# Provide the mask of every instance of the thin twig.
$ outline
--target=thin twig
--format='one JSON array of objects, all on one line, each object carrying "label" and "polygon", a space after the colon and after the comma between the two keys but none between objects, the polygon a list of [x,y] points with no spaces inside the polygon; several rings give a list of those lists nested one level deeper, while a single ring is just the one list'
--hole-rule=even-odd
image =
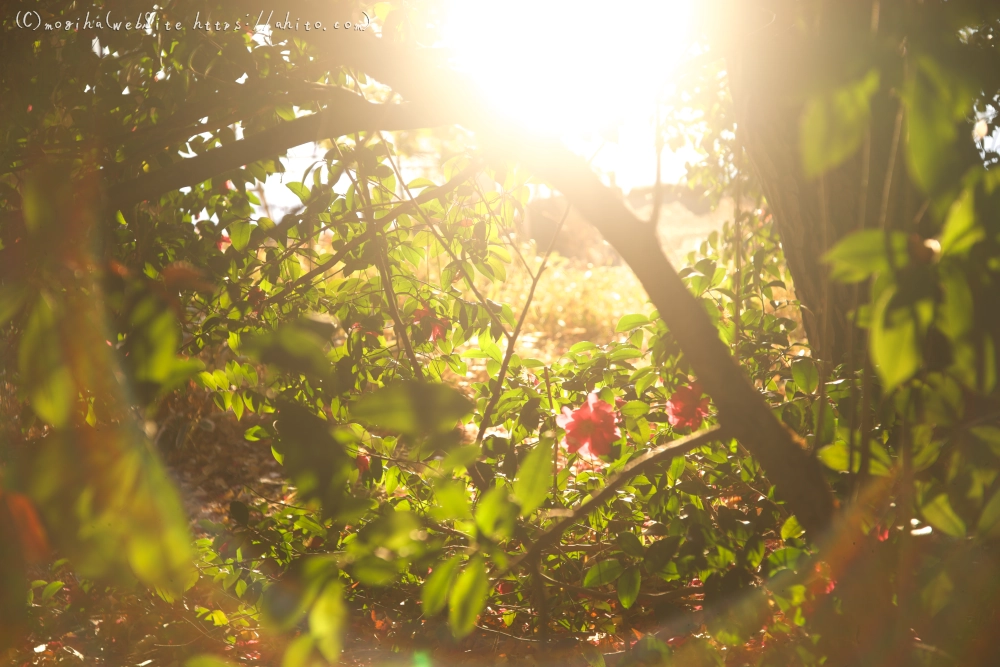
[{"label": "thin twig", "polygon": [[736,153],[735,157],[736,177],[734,200],[735,267],[734,294],[734,325],[733,352],[735,359],[739,361],[739,350],[741,333],[742,283],[743,239],[741,206],[742,192],[741,166],[742,160],[742,144],[737,140],[735,149]]},{"label": "thin twig", "polygon": [[[382,229],[374,231],[373,235],[377,248],[375,264],[380,276],[388,307],[394,326],[396,337],[400,342],[411,364],[414,374],[419,381],[424,379],[423,370],[411,344],[398,309],[397,299],[392,284],[392,278],[388,261],[388,248]],[[355,167],[359,171],[357,180],[349,171],[346,172],[362,199],[365,219],[368,225],[376,226],[369,196],[367,174],[361,173],[361,163],[359,159]],[[336,142],[334,145],[341,160],[345,159]]]},{"label": "thin twig", "polygon": [[[823,443],[822,439],[825,422],[827,403],[827,395],[826,384],[828,367],[831,361],[828,357],[832,354],[832,347],[829,328],[830,319],[829,315],[830,303],[830,277],[825,275],[822,284],[821,340],[822,358],[817,360],[819,392],[818,400],[819,408],[816,418],[813,445],[813,449],[817,450]],[[824,254],[829,250],[829,217],[828,204],[825,183],[825,175],[820,175],[818,184],[821,218],[821,243]]]},{"label": "thin twig", "polygon": [[[894,259],[894,248],[887,227],[889,202],[894,173],[896,156],[899,146],[904,110],[902,103],[900,103],[895,122],[886,174],[884,182],[878,224],[878,228],[883,232],[885,239],[887,260],[891,270],[895,272]],[[871,383],[871,355],[865,355],[864,373],[862,380],[863,401],[862,410],[859,471],[858,472],[858,486],[863,485],[868,476],[871,458],[869,440],[871,436],[872,424],[870,413],[872,388]]]},{"label": "thin twig", "polygon": [[[474,186],[490,217],[499,230],[506,231],[494,212],[489,202],[487,201],[485,193],[480,186],[478,182],[473,182]],[[510,238],[509,233],[506,234],[508,241],[523,265],[530,278],[534,279],[535,276],[526,260],[523,256],[519,248],[520,243],[516,243]]]},{"label": "thin twig", "polygon": [[482,418],[476,440],[477,445],[481,443],[486,431],[491,425],[492,415],[501,397],[503,384],[513,355],[516,341],[520,334],[528,313],[538,284],[543,274],[557,239],[572,207],[568,204],[556,228],[530,286],[524,307],[513,332],[508,341],[507,347],[498,373],[494,381],[495,387],[483,412]]},{"label": "thin twig", "polygon": [[[488,300],[481,294],[474,284],[472,276],[467,275],[465,270],[461,266],[461,261],[451,247],[451,243],[447,241],[423,210],[418,206],[415,211],[423,220],[427,227],[458,267],[459,274],[465,279],[467,285],[488,313],[493,322],[509,340],[510,336],[489,304]],[[415,200],[399,169],[392,157],[391,153],[387,152],[387,156],[391,167],[396,175],[405,192],[411,201]]]},{"label": "thin twig", "polygon": [[658,98],[656,106],[656,135],[655,139],[656,161],[656,166],[655,181],[653,189],[653,196],[652,209],[650,217],[650,223],[654,228],[658,225],[663,199],[662,168],[662,154],[664,147],[662,132],[663,121],[661,110],[661,102]]},{"label": "thin twig", "polygon": [[[858,312],[860,308],[860,291],[859,284],[853,285],[852,301],[853,305],[851,325],[848,329],[848,356],[847,361],[851,395],[851,413],[850,428],[848,438],[848,474],[850,494],[854,495],[856,491],[856,479],[854,469],[854,462],[856,450],[855,432],[858,426],[859,412],[860,408],[855,366],[856,362],[855,347],[858,334]],[[867,212],[867,202],[870,174],[871,140],[871,131],[869,126],[865,134],[862,158],[857,231],[862,231],[866,228]]]}]

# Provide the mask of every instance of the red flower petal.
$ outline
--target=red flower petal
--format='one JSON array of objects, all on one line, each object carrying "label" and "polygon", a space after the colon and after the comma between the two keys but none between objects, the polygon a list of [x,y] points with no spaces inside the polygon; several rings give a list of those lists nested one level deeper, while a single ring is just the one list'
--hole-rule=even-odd
[{"label": "red flower petal", "polygon": [[667,403],[666,408],[669,423],[675,427],[697,429],[701,424],[703,418],[708,415],[709,397],[703,397],[700,385],[696,382],[676,390]]},{"label": "red flower petal", "polygon": [[556,418],[557,424],[566,430],[565,442],[570,453],[585,450],[596,457],[610,454],[612,443],[620,438],[621,434],[617,424],[617,418],[612,405],[598,398],[597,393],[590,393],[586,403],[574,410],[564,407],[563,413]]}]

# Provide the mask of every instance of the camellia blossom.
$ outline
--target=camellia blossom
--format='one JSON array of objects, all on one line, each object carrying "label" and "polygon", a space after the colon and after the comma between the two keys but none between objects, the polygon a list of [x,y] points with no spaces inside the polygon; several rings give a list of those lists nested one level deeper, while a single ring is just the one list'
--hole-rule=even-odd
[{"label": "camellia blossom", "polygon": [[584,450],[595,456],[609,455],[612,443],[620,438],[621,434],[617,424],[617,418],[612,405],[600,399],[596,392],[590,394],[584,404],[575,410],[564,407],[563,413],[556,418],[557,424],[566,431],[565,441],[569,452]]},{"label": "camellia blossom", "polygon": [[710,401],[709,397],[702,397],[702,389],[698,383],[694,382],[685,387],[678,388],[665,405],[669,423],[673,426],[696,429],[700,426],[703,418],[708,415],[708,406]]},{"label": "camellia blossom", "polygon": [[430,326],[430,331],[429,340],[433,342],[443,337],[446,332],[446,322],[437,317],[433,310],[427,308],[419,308],[413,312],[414,324],[421,326],[425,319]]},{"label": "camellia blossom", "polygon": [[357,468],[362,475],[370,470],[370,459],[367,455],[359,453],[356,459],[356,464]]}]

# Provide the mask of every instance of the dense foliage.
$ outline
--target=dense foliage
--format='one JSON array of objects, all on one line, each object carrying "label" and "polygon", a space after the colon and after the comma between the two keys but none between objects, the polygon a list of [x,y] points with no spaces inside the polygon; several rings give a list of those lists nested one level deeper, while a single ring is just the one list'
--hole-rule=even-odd
[{"label": "dense foliage", "polygon": [[[0,325],[3,334],[0,514],[0,646],[20,663],[95,619],[108,665],[136,656],[163,664],[319,664],[386,660],[390,652],[457,662],[471,648],[478,663],[535,658],[569,664],[819,665],[994,664],[1000,558],[1000,404],[997,399],[998,194],[993,149],[997,9],[974,2],[877,2],[862,9],[804,0],[762,7],[811,54],[812,79],[792,79],[794,98],[759,80],[748,102],[735,25],[763,8],[740,3],[708,16],[699,40],[727,60],[697,59],[665,113],[664,141],[696,144],[707,160],[690,168],[685,186],[714,202],[734,198],[737,214],[677,272],[692,299],[617,317],[612,338],[534,357],[523,337],[552,253],[520,233],[531,189],[545,178],[420,99],[397,104],[386,62],[360,58],[377,38],[359,29],[331,40],[309,32],[255,39],[254,30],[27,30],[6,16],[0,50],[4,158],[0,189]],[[229,494],[225,515],[189,522],[164,456],[223,437],[218,422],[280,463],[282,481],[270,496],[250,487]],[[762,424],[780,420],[835,497],[832,521],[791,511],[807,505],[743,437],[736,416],[761,414]],[[711,356],[665,323],[707,317],[761,400],[738,413],[705,392]],[[420,59],[434,3],[391,2],[371,9],[383,43]],[[268,218],[260,184],[285,170],[278,156],[306,140],[318,140],[326,154],[283,182],[302,204],[278,220]],[[774,180],[772,151],[752,113],[780,96],[798,121],[785,129],[795,177]],[[157,11],[187,25],[196,13],[243,16],[240,3],[168,0]],[[52,24],[87,12],[82,5],[45,0],[21,5]],[[487,298],[516,275],[528,286],[520,303]],[[585,218],[600,218],[600,201],[566,193]],[[100,8],[135,14],[140,3],[107,1]],[[146,645],[115,625],[150,627]],[[290,7],[325,18],[331,9],[295,2]],[[788,199],[819,204],[799,216]],[[362,8],[343,4],[333,11],[360,17]],[[385,652],[364,653],[373,633]],[[217,452],[223,468],[238,450]]]}]

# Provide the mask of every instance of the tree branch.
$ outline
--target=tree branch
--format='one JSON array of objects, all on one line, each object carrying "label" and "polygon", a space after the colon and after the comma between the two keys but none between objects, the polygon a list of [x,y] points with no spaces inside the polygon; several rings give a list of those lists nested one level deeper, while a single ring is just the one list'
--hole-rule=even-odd
[{"label": "tree branch", "polygon": [[579,505],[566,517],[552,526],[533,542],[523,554],[513,560],[501,574],[513,569],[523,562],[528,562],[550,545],[558,540],[569,527],[607,501],[629,480],[662,463],[724,437],[722,426],[716,426],[651,449],[627,464],[617,476]]},{"label": "tree branch", "polygon": [[369,130],[375,119],[383,118],[377,129],[388,130],[413,129],[446,124],[450,122],[440,112],[430,113],[425,109],[408,105],[382,105],[369,103],[358,98],[345,100],[335,108],[281,123],[275,127],[192,158],[183,159],[167,167],[115,185],[109,189],[110,210],[120,210],[145,200],[151,200],[173,190],[196,185],[221,174],[261,159],[282,154],[290,148],[312,141],[349,134],[361,130]]}]

